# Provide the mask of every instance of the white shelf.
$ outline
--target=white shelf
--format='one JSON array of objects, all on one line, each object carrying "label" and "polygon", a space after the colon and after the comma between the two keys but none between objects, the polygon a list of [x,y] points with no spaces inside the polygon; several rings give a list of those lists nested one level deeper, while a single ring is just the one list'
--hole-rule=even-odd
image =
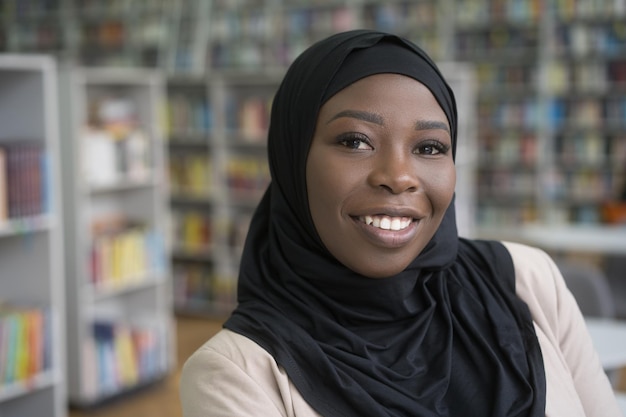
[{"label": "white shelf", "polygon": [[0,222],[0,237],[5,237],[19,235],[26,235],[32,233],[50,230],[55,226],[55,220],[49,214],[41,214],[41,215],[19,218],[8,219]]},{"label": "white shelf", "polygon": [[626,255],[626,227],[592,226],[581,225],[577,226],[556,226],[529,225],[516,228],[481,228],[478,232],[479,237],[507,240],[530,244],[548,250],[596,253],[607,255]]},{"label": "white shelf", "polygon": [[[59,378],[51,371],[44,371],[26,380],[13,383],[6,385],[0,386],[0,402],[4,402],[10,400],[14,400],[27,397],[34,392],[48,388],[52,388],[59,383]],[[46,415],[42,413],[41,415]]]},{"label": "white shelf", "polygon": [[[68,276],[67,296],[68,304],[68,397],[71,404],[79,407],[92,406],[159,379],[168,374],[175,365],[174,327],[172,322],[173,304],[168,260],[170,251],[167,233],[169,229],[168,186],[166,179],[167,153],[161,130],[160,108],[164,95],[162,77],[157,71],[115,68],[85,68],[68,65],[62,69],[60,82],[67,95],[63,97],[65,139],[63,149],[64,180],[68,187],[64,197],[70,207],[65,212]],[[144,376],[117,382],[104,378],[109,372],[116,372],[113,364],[98,361],[96,351],[127,337],[129,332],[138,333],[149,332],[154,344],[148,348],[158,359]],[[129,148],[123,143],[133,137],[144,138],[142,147],[147,153],[140,158],[148,164],[140,166],[141,178],[133,178],[126,172],[110,171],[105,177],[111,180],[97,185],[82,171],[89,165],[87,148],[94,143],[89,140],[99,140],[99,146],[104,146],[108,137],[115,145],[114,152]],[[104,109],[95,114],[92,108],[103,101],[114,109],[133,108],[127,132],[113,140],[119,125],[106,131],[106,122],[93,123],[94,114],[103,115]],[[137,362],[124,364],[124,369],[134,369],[141,365]],[[113,227],[112,231],[96,231],[102,228]]]},{"label": "white shelf", "polygon": [[[66,381],[64,376],[65,356],[65,323],[63,237],[60,179],[57,79],[57,65],[51,57],[40,55],[0,54],[0,123],[3,127],[0,133],[0,145],[25,141],[41,146],[41,155],[46,161],[47,169],[39,174],[43,191],[50,199],[25,217],[14,213],[0,223],[0,301],[19,307],[35,308],[43,311],[51,320],[44,320],[49,331],[48,352],[49,364],[33,375],[19,377],[9,383],[0,384],[0,417],[62,417],[66,415]],[[14,363],[15,358],[8,360]]]}]

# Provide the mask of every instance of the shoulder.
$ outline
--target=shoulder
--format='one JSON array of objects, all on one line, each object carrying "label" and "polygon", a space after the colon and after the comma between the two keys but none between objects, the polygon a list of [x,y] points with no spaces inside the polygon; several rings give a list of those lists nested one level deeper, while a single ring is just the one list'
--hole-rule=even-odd
[{"label": "shoulder", "polygon": [[[210,412],[223,412],[229,415],[249,415],[247,410],[258,410],[259,405],[268,410],[268,415],[284,415],[284,406],[278,394],[276,376],[280,377],[281,373],[276,364],[268,353],[250,339],[228,330],[223,329],[207,341],[186,360],[182,370],[179,389],[181,402],[185,416],[200,416]],[[246,392],[246,396],[241,396],[241,391]]]},{"label": "shoulder", "polygon": [[267,360],[273,360],[271,356],[260,346],[250,339],[244,336],[227,329],[222,329],[202,345],[187,361],[196,361],[213,357],[229,361],[235,363],[245,365],[245,361],[251,357],[255,358],[255,364]]},{"label": "shoulder", "polygon": [[509,252],[513,261],[515,276],[515,290],[517,295],[527,304],[536,325],[547,332],[558,333],[560,327],[559,323],[564,313],[570,314],[577,309],[577,305],[566,284],[554,260],[542,249],[518,243],[502,242]]},{"label": "shoulder", "polygon": [[179,387],[181,403],[185,417],[198,417],[208,415],[221,415],[256,416],[260,408],[266,416],[317,416],[304,401],[290,381],[283,368],[279,366],[271,355],[253,340],[227,329],[223,329],[197,349],[185,362],[182,370]]},{"label": "shoulder", "polygon": [[544,303],[554,299],[560,291],[565,290],[565,284],[556,264],[550,256],[544,251],[538,248],[518,243],[508,242],[502,242],[505,247],[509,252],[512,259],[515,272],[516,291],[520,297],[524,299],[527,303],[534,302]]},{"label": "shoulder", "polygon": [[282,372],[271,355],[260,346],[250,339],[227,329],[222,329],[193,353],[184,363],[182,378],[186,381],[190,379],[218,379],[223,381],[223,377],[244,379],[250,378],[256,381],[263,381],[276,374],[280,375]]}]

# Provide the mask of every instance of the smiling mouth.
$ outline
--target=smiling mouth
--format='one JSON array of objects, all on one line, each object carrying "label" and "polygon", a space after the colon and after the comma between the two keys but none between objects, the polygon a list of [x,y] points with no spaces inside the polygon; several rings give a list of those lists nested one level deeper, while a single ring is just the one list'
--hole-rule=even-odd
[{"label": "smiling mouth", "polygon": [[395,217],[384,215],[379,215],[371,216],[367,215],[365,216],[359,216],[358,219],[361,222],[366,224],[383,230],[400,231],[405,229],[410,226],[414,219],[410,217]]}]

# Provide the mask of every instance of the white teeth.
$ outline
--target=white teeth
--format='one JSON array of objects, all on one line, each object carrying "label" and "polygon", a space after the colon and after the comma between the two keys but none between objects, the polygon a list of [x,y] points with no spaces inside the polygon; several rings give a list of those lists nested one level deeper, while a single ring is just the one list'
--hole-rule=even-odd
[{"label": "white teeth", "polygon": [[408,217],[400,217],[378,216],[363,216],[359,219],[365,223],[365,224],[385,230],[389,230],[398,231],[404,229],[409,226],[412,220]]}]

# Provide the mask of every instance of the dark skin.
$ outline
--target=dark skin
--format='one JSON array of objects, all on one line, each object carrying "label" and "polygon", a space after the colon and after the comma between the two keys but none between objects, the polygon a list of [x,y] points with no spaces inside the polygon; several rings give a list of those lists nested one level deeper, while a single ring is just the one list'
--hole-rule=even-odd
[{"label": "dark skin", "polygon": [[310,210],[317,231],[326,248],[345,266],[366,277],[381,278],[392,276],[404,270],[423,249],[436,232],[453,197],[456,178],[449,123],[443,111],[432,94],[424,85],[409,77],[395,74],[378,74],[361,79],[330,98],[321,108],[307,161],[306,175]]}]

